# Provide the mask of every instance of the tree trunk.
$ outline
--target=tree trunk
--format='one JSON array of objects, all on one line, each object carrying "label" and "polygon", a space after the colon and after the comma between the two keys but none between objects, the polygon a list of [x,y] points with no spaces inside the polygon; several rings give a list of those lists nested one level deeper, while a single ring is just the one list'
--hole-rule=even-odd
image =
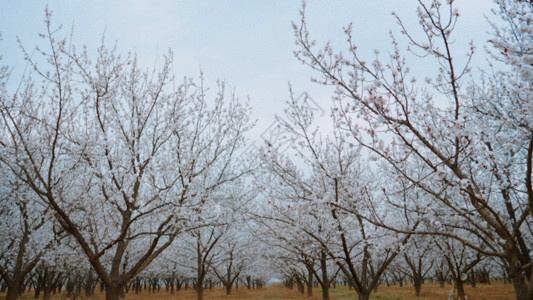
[{"label": "tree trunk", "polygon": [[364,293],[362,292],[358,292],[358,300],[369,300],[370,298],[370,293],[368,292]]},{"label": "tree trunk", "polygon": [[321,251],[321,255],[320,260],[322,275],[322,300],[328,300],[330,299],[329,294],[329,289],[330,285],[329,278],[327,271],[327,266],[326,255],[325,251]]},{"label": "tree trunk", "polygon": [[203,300],[203,289],[202,285],[198,284],[196,287],[197,300]]},{"label": "tree trunk", "polygon": [[232,285],[230,284],[225,286],[226,290],[226,295],[231,295]]},{"label": "tree trunk", "polygon": [[419,297],[421,293],[422,281],[423,280],[416,279],[415,281],[414,279],[415,295],[417,297]]},{"label": "tree trunk", "polygon": [[465,297],[464,286],[463,282],[461,278],[457,278],[455,279],[455,283],[457,290],[457,299],[461,300],[465,300]]},{"label": "tree trunk", "polygon": [[137,294],[140,292],[141,288],[141,284],[139,279],[135,279],[134,283],[133,288],[132,288],[136,295]]},{"label": "tree trunk", "polygon": [[9,286],[7,290],[7,294],[5,299],[8,300],[14,300],[18,299],[19,293],[19,289],[15,287],[16,288]]},{"label": "tree trunk", "polygon": [[308,271],[307,288],[307,297],[312,297],[313,279],[313,273],[311,269],[311,267],[307,266]]},{"label": "tree trunk", "polygon": [[329,297],[329,288],[324,289],[323,287],[322,292],[322,298],[323,300],[327,300],[331,299]]},{"label": "tree trunk", "polygon": [[96,288],[97,282],[96,283],[97,278],[94,278],[90,273],[89,275],[85,280],[84,287],[85,293],[85,297],[92,297],[94,294],[94,289]]},{"label": "tree trunk", "polygon": [[108,300],[119,300],[119,299],[121,295],[121,287],[118,285],[106,285],[105,291],[106,297],[105,299]]},{"label": "tree trunk", "polygon": [[174,293],[174,283],[176,278],[175,277],[175,273],[173,270],[170,282],[170,294],[173,295]]},{"label": "tree trunk", "polygon": [[530,287],[528,292],[528,287],[525,281],[524,275],[522,271],[518,268],[514,268],[509,270],[509,276],[514,288],[517,300],[529,300],[533,299],[533,287]]},{"label": "tree trunk", "polygon": [[43,300],[50,300],[51,294],[52,289],[46,289],[46,287],[43,291]]},{"label": "tree trunk", "polygon": [[295,278],[297,286],[299,292],[303,294],[304,292],[304,285],[301,279],[299,278]]}]

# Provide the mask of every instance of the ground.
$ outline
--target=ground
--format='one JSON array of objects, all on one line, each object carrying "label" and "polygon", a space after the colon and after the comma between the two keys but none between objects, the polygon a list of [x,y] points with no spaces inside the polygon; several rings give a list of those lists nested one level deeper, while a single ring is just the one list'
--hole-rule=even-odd
[{"label": "ground", "polygon": [[[240,287],[229,296],[225,295],[225,290],[220,288],[213,288],[213,290],[206,290],[204,294],[204,300],[241,300],[245,299],[256,300],[262,300],[275,299],[282,300],[286,299],[317,300],[321,300],[321,292],[319,288],[313,289],[313,297],[309,298],[304,294],[299,293],[295,288],[293,290],[285,288],[278,283],[267,288],[247,290],[246,288]],[[376,300],[407,300],[411,299],[424,300],[447,300],[449,292],[452,286],[448,285],[441,289],[438,285],[426,285],[422,287],[421,297],[414,297],[414,289],[410,284],[403,287],[395,286],[381,286],[376,293],[372,294],[371,299]],[[494,283],[491,285],[479,285],[475,288],[468,286],[465,287],[468,300],[513,300],[515,297],[511,284],[504,285],[503,283]],[[125,300],[142,300],[146,299],[155,300],[196,300],[196,295],[193,289],[178,292],[172,295],[163,291],[154,293],[143,292],[137,295],[132,293],[127,294]],[[354,291],[349,290],[343,286],[338,286],[334,289],[330,289],[331,300],[357,299]],[[33,299],[33,293],[26,293],[19,299]],[[105,299],[103,294],[97,293],[96,297],[92,299],[98,300]],[[67,299],[59,295],[53,295],[52,300]],[[0,299],[5,299],[5,293],[0,293]]]}]

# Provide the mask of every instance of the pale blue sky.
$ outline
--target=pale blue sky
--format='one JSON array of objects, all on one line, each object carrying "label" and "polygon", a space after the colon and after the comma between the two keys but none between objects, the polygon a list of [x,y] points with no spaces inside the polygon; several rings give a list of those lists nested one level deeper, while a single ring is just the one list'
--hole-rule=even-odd
[{"label": "pale blue sky", "polygon": [[[161,55],[171,47],[174,51],[177,76],[197,76],[199,68],[203,69],[208,85],[214,87],[218,78],[232,84],[240,98],[251,97],[255,116],[259,120],[255,133],[262,133],[274,119],[274,114],[282,113],[288,94],[288,80],[292,83],[297,94],[306,91],[327,110],[330,104],[330,90],[311,83],[309,79],[313,73],[294,58],[292,51],[296,49],[291,21],[299,21],[300,0],[240,1],[120,1],[116,0],[100,1],[48,1],[48,6],[53,12],[53,23],[64,25],[65,35],[74,24],[74,37],[78,44],[85,44],[93,48],[97,46],[104,31],[108,42],[118,41],[118,48],[124,53],[130,50],[137,52],[141,62],[147,66],[152,64],[157,54]],[[307,18],[312,36],[320,42],[331,40],[343,50],[345,38],[342,28],[352,21],[361,52],[371,54],[376,47],[383,53],[390,49],[388,30],[399,31],[391,12],[396,11],[411,28],[416,29],[416,0],[356,0],[352,1],[307,1]],[[0,43],[0,52],[3,57],[3,63],[20,70],[25,66],[15,39],[18,35],[26,48],[32,49],[39,40],[37,33],[44,31],[44,15],[45,1],[16,0],[0,0],[0,29],[3,39]],[[463,45],[472,38],[478,46],[478,62],[482,62],[482,45],[488,38],[485,33],[490,29],[483,15],[488,15],[493,3],[489,0],[458,0],[458,6],[461,11],[460,22],[457,27],[458,45]],[[467,52],[464,46],[459,53]]]}]

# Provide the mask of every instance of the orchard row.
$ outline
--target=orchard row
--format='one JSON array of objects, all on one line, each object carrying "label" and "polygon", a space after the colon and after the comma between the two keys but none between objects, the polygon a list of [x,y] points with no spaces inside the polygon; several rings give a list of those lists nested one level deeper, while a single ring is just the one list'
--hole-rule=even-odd
[{"label": "orchard row", "polygon": [[[30,71],[15,86],[9,82],[10,67],[0,68],[0,201],[0,272],[8,300],[18,299],[19,291],[30,284],[49,295],[55,279],[72,292],[85,284],[89,293],[100,282],[108,300],[114,300],[153,277],[152,288],[186,280],[203,300],[203,289],[218,282],[230,290],[237,282],[260,285],[274,277],[299,286],[320,284],[326,300],[328,288],[336,281],[344,281],[355,289],[360,300],[367,300],[381,282],[412,280],[417,296],[425,279],[453,280],[459,299],[465,299],[463,282],[500,277],[512,282],[517,300],[533,299],[533,5],[531,1],[495,0],[498,8],[489,22],[494,36],[485,46],[490,67],[471,66],[476,47],[454,44],[462,23],[454,1],[434,1],[419,1],[418,18],[422,34],[415,34],[397,17],[401,38],[391,34],[391,49],[368,60],[357,51],[364,46],[353,39],[351,25],[345,29],[347,44],[341,53],[329,43],[319,47],[308,29],[303,5],[300,21],[293,24],[297,46],[295,57],[317,73],[314,82],[335,88],[331,101],[321,99],[320,106],[331,106],[331,124],[319,126],[310,97],[295,97],[291,89],[285,115],[278,119],[278,132],[291,141],[289,148],[281,139],[266,141],[265,146],[251,152],[247,134],[254,124],[249,103],[240,99],[220,81],[213,90],[206,87],[203,78],[175,78],[172,50],[151,70],[138,65],[135,55],[122,56],[104,42],[94,50],[75,46],[70,39],[62,39],[47,10],[43,44],[31,51],[23,48]],[[427,74],[411,74],[409,66],[428,65]]]}]

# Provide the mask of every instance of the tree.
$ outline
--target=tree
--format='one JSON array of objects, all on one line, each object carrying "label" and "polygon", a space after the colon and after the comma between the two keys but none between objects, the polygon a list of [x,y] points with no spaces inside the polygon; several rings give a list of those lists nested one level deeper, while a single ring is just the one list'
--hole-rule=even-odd
[{"label": "tree", "polygon": [[464,281],[468,274],[483,258],[480,252],[477,252],[469,248],[465,245],[453,239],[447,239],[445,240],[437,241],[437,248],[444,254],[444,258],[448,266],[448,269],[452,276],[453,281],[457,291],[457,297],[462,300],[466,299],[464,288]]},{"label": "tree", "polygon": [[253,242],[245,222],[233,223],[228,231],[224,235],[216,247],[218,248],[219,257],[212,263],[211,267],[216,276],[225,287],[227,296],[231,294],[232,288],[248,265],[250,264],[253,259],[250,249],[253,249]]},{"label": "tree", "polygon": [[[336,87],[334,99],[338,126],[373,157],[385,164],[384,174],[399,173],[401,178],[422,191],[424,198],[431,199],[431,207],[421,207],[418,214],[432,220],[431,211],[441,210],[454,217],[440,220],[447,226],[423,227],[418,233],[440,235],[455,239],[483,254],[500,258],[506,262],[515,288],[517,299],[533,299],[533,283],[531,257],[532,233],[532,155],[533,151],[531,63],[532,3],[527,1],[496,1],[500,9],[497,13],[506,21],[507,27],[494,26],[495,31],[493,64],[499,60],[506,64],[502,69],[474,84],[467,84],[465,75],[470,71],[470,60],[474,52],[474,45],[470,46],[465,60],[458,59],[452,44],[454,31],[460,14],[454,7],[454,0],[443,4],[438,1],[419,1],[419,22],[425,34],[422,40],[412,35],[401,20],[397,18],[402,34],[409,44],[408,53],[415,55],[407,58],[400,49],[400,43],[392,36],[393,49],[386,62],[378,55],[372,62],[367,62],[358,54],[356,42],[352,38],[352,25],[345,29],[348,39],[348,54],[335,53],[329,44],[319,51],[311,39],[303,16],[301,23],[295,26],[296,39],[300,47],[296,54],[300,60],[320,74],[319,83]],[[409,74],[408,60],[424,57],[424,65],[431,57],[438,73],[418,81]],[[382,223],[378,225],[402,232],[390,224]],[[447,228],[456,228],[453,233],[442,230]]]},{"label": "tree", "polygon": [[427,237],[424,239],[419,236],[411,239],[403,254],[403,259],[407,265],[407,271],[406,273],[412,281],[415,288],[415,296],[419,298],[422,285],[427,278],[429,273],[432,269],[434,264],[435,254],[433,250],[435,247]]},{"label": "tree", "polygon": [[[330,259],[334,261],[356,290],[360,299],[368,299],[371,292],[377,288],[380,279],[387,267],[397,256],[411,235],[407,234],[397,234],[381,227],[376,226],[361,216],[376,212],[378,205],[374,205],[374,210],[370,209],[370,200],[380,180],[373,176],[372,170],[360,161],[361,156],[358,148],[346,141],[340,131],[335,129],[332,138],[321,139],[317,130],[312,130],[313,113],[306,99],[295,99],[292,95],[286,113],[286,121],[279,120],[282,127],[297,140],[294,145],[297,155],[309,169],[309,176],[302,170],[286,155],[281,155],[277,150],[278,145],[272,145],[265,154],[265,164],[275,181],[269,188],[270,203],[278,213],[270,217],[297,228],[297,232],[305,233]],[[411,223],[402,221],[403,210],[399,215],[388,214],[383,210],[380,218],[390,219],[412,230],[418,226],[418,222]],[[323,256],[319,255],[316,260],[323,260]]]},{"label": "tree", "polygon": [[[229,235],[234,230],[233,226],[238,226],[244,219],[247,204],[255,197],[255,192],[245,189],[244,180],[235,180],[230,184],[204,194],[204,206],[196,208],[195,215],[190,218],[196,218],[196,226],[189,229],[180,238],[169,250],[166,256],[172,261],[181,266],[190,277],[194,279],[194,285],[198,300],[203,299],[203,293],[206,281],[212,277],[220,277],[221,272],[212,272],[215,266],[219,265],[226,253],[225,247],[219,247],[220,243],[226,239],[232,239]],[[234,270],[233,265],[239,266],[238,259],[231,258],[229,267],[225,270],[229,272],[222,280],[230,292],[233,282],[238,278],[231,275]],[[235,248],[230,245],[229,252],[236,255]],[[242,270],[242,265],[237,274]]]},{"label": "tree", "polygon": [[313,284],[316,278],[320,285],[323,287],[322,292],[323,299],[329,299],[329,279],[327,276],[327,270],[326,257],[320,257],[325,262],[318,267],[324,267],[323,272],[326,280],[320,276],[315,268],[319,259],[319,253],[326,256],[325,252],[320,250],[320,246],[303,231],[297,230],[299,228],[293,224],[289,224],[291,220],[276,214],[280,212],[273,211],[265,213],[261,235],[267,236],[260,239],[272,249],[277,249],[271,260],[277,261],[278,268],[283,272],[285,278],[290,281],[296,281],[299,289],[303,293],[305,283],[307,290],[307,296],[312,298],[313,288]]},{"label": "tree", "polygon": [[134,56],[121,57],[115,48],[107,48],[103,40],[93,61],[86,47],[81,52],[67,39],[57,40],[57,30],[52,28],[49,10],[46,14],[47,33],[41,35],[49,46],[36,49],[45,62],[25,53],[30,65],[34,68],[33,74],[43,80],[39,84],[29,75],[24,78],[20,89],[10,93],[2,86],[0,114],[2,131],[0,164],[46,205],[62,228],[75,239],[106,289],[106,299],[117,299],[128,282],[143,270],[162,252],[171,245],[177,235],[198,219],[192,217],[216,188],[239,178],[247,171],[235,165],[236,152],[244,143],[243,135],[250,127],[248,106],[226,91],[224,83],[219,83],[217,93],[213,101],[209,101],[202,79],[198,84],[188,78],[179,84],[173,76],[171,52],[163,58],[161,65],[142,72]]},{"label": "tree", "polygon": [[2,236],[0,243],[0,275],[5,282],[8,288],[6,299],[17,299],[25,281],[42,259],[56,244],[59,234],[54,232],[50,214],[46,206],[34,199],[33,195],[23,183],[2,171],[2,182],[0,186],[0,229]]},{"label": "tree", "polygon": [[41,291],[43,292],[43,300],[49,300],[52,292],[59,285],[63,279],[64,274],[60,271],[59,266],[55,265],[48,265],[45,263],[40,263],[36,268],[34,274],[31,275],[35,281],[35,298],[38,299]]}]

